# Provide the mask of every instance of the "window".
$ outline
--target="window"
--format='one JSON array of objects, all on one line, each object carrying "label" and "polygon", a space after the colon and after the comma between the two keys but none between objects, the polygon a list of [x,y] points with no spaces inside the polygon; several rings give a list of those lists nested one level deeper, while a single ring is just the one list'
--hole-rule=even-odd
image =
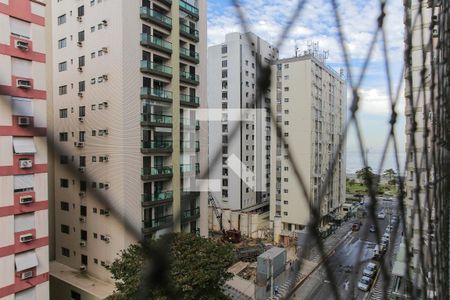
[{"label": "window", "polygon": [[289,102],[289,98],[284,98],[284,102],[286,103]]},{"label": "window", "polygon": [[78,15],[79,17],[84,16],[84,5],[83,5],[79,7],[78,8]]},{"label": "window", "polygon": [[79,109],[79,117],[85,117],[85,106],[80,106]]},{"label": "window", "polygon": [[66,109],[60,109],[59,112],[59,117],[62,118],[67,118],[68,114],[68,110]]},{"label": "window", "polygon": [[228,77],[227,74],[227,70],[222,70],[222,78],[227,78]]},{"label": "window", "polygon": [[284,90],[285,91],[289,91],[289,87],[285,87]]},{"label": "window", "polygon": [[289,64],[284,64],[284,69],[288,69],[289,68]]},{"label": "window", "polygon": [[66,62],[62,62],[58,64],[58,71],[61,72],[68,70],[67,69],[67,62],[65,61]]},{"label": "window", "polygon": [[91,105],[91,110],[96,110],[96,105],[94,104]]},{"label": "window", "polygon": [[69,211],[69,203],[64,201],[62,201],[61,200],[60,205],[61,210],[68,211]]},{"label": "window", "polygon": [[85,230],[80,230],[80,239],[83,241],[87,241],[87,231]]},{"label": "window", "polygon": [[92,162],[96,162],[96,156],[92,156],[92,160],[91,158]]},{"label": "window", "polygon": [[57,24],[60,25],[64,24],[65,22],[66,24],[66,14],[62,14],[64,15],[58,16],[57,20]]},{"label": "window", "polygon": [[60,181],[60,186],[64,188],[68,188],[69,187],[69,183],[68,179],[65,179],[61,178]]},{"label": "window", "polygon": [[85,39],[85,33],[84,31],[80,31],[79,33],[78,31],[78,42],[83,42]]},{"label": "window", "polygon": [[101,23],[99,24],[98,25],[98,30],[101,30],[103,28],[103,24]]},{"label": "window", "polygon": [[289,75],[285,75],[284,78],[285,80],[289,80]]},{"label": "window", "polygon": [[68,225],[62,224],[61,225],[61,232],[67,234],[71,233],[70,232],[70,227]]},{"label": "window", "polygon": [[222,67],[227,67],[227,60],[223,60],[222,63]]},{"label": "window", "polygon": [[285,115],[286,114],[289,114],[289,110],[284,110]]},{"label": "window", "polygon": [[59,141],[68,141],[68,133],[66,132],[63,132],[59,133]]},{"label": "window", "polygon": [[79,294],[79,293],[72,290],[71,291],[71,296],[70,300],[81,300],[81,294]]},{"label": "window", "polygon": [[79,166],[82,167],[86,167],[86,156],[80,156],[79,159]]},{"label": "window", "polygon": [[95,213],[96,215],[97,211],[97,208],[94,207],[93,209],[93,213]]},{"label": "window", "polygon": [[284,212],[284,215],[287,216],[288,214],[288,212]]},{"label": "window", "polygon": [[95,58],[96,53],[94,52],[92,52],[91,55],[91,59]]},{"label": "window", "polygon": [[84,67],[85,65],[85,56],[80,56],[78,59],[78,66],[80,67]]},{"label": "window", "polygon": [[94,6],[95,4],[95,0],[90,0],[90,6]]},{"label": "window", "polygon": [[224,54],[228,53],[227,52],[227,46],[225,45],[223,45],[221,49],[221,53]]},{"label": "window", "polygon": [[95,32],[95,26],[93,26],[90,28],[91,32]]},{"label": "window", "polygon": [[59,86],[59,95],[62,95],[67,94],[67,85],[63,85],[65,86]]},{"label": "window", "polygon": [[62,247],[61,250],[61,254],[66,257],[70,257],[70,250],[66,248]]},{"label": "window", "polygon": [[286,131],[284,134],[285,137],[288,137],[289,135],[288,131],[287,133]]},{"label": "window", "polygon": [[84,92],[85,90],[85,81],[80,81],[79,83],[78,92]]},{"label": "window", "polygon": [[61,155],[60,158],[60,164],[68,164],[69,160],[67,155]]},{"label": "window", "polygon": [[80,216],[87,216],[87,207],[83,205],[80,205]]},{"label": "window", "polygon": [[61,49],[66,47],[67,45],[67,39],[65,38],[58,40],[58,49]]},{"label": "window", "polygon": [[85,131],[79,131],[79,142],[85,142]]}]

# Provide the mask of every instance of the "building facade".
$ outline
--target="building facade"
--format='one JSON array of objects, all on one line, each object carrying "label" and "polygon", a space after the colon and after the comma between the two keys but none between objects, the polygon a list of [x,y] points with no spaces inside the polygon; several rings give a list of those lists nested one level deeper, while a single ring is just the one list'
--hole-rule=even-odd
[{"label": "building facade", "polygon": [[[54,153],[53,191],[54,219],[54,259],[51,263],[51,294],[58,299],[84,297],[102,300],[112,292],[113,284],[107,267],[121,250],[143,238],[156,238],[171,231],[181,231],[207,235],[207,194],[198,192],[194,185],[196,177],[207,169],[207,125],[196,121],[195,110],[206,106],[206,1],[143,0],[139,1],[86,1],[64,0],[52,3],[52,51],[53,93],[52,106],[55,148]],[[84,279],[70,274],[85,273]]]},{"label": "building facade", "polygon": [[[265,113],[270,107],[270,99],[257,86],[257,79],[260,75],[261,66],[269,66],[271,62],[278,58],[278,50],[255,34],[250,33],[230,33],[225,36],[225,43],[208,47],[208,104],[210,108],[219,119],[210,118],[209,129],[210,133],[209,146],[209,170],[210,180],[220,180],[221,191],[211,192],[219,207],[225,209],[250,211],[268,209],[269,195],[268,177],[270,173],[269,147],[270,143],[270,115]],[[246,109],[253,110],[255,119],[241,121],[232,116],[244,115]],[[238,168],[232,170],[229,163],[231,156],[244,164]]]},{"label": "building facade", "polygon": [[276,121],[282,130],[282,137],[277,137],[276,129],[272,127],[271,152],[271,162],[273,169],[270,180],[270,218],[275,227],[275,238],[281,232],[291,232],[295,230],[302,230],[311,220],[311,211],[300,184],[296,179],[293,163],[297,166],[305,184],[306,192],[312,200],[312,205],[319,207],[320,213],[322,230],[327,228],[327,223],[339,218],[341,207],[345,200],[345,147],[339,150],[336,163],[321,202],[319,202],[319,192],[325,183],[326,176],[332,166],[332,156],[337,150],[342,138],[346,117],[346,85],[344,79],[312,54],[306,53],[301,56],[292,58],[282,59],[272,65],[272,110],[276,115]]},{"label": "building facade", "polygon": [[2,231],[0,235],[0,299],[10,300],[17,299],[49,299],[49,260],[47,172],[48,168],[47,153],[47,118],[46,109],[47,105],[46,80],[46,38],[45,1],[17,0],[0,0],[0,178],[0,227]]}]

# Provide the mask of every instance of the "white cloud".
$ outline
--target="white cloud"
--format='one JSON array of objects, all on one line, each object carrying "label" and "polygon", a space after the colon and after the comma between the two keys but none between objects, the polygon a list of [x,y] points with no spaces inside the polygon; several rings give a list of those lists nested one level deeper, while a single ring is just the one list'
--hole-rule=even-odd
[{"label": "white cloud", "polygon": [[[368,89],[359,89],[360,100],[359,111],[366,114],[375,115],[390,116],[391,110],[391,103],[389,99],[388,92],[383,89],[385,88],[372,88]],[[401,93],[399,99],[397,103],[396,108],[397,113],[404,113],[404,97],[403,88]]]}]

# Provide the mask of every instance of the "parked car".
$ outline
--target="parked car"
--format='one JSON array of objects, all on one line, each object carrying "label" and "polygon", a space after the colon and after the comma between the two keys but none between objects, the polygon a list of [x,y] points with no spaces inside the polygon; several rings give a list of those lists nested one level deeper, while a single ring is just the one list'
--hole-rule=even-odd
[{"label": "parked car", "polygon": [[367,291],[369,290],[372,283],[372,279],[366,276],[362,276],[357,285],[359,289],[366,292]]},{"label": "parked car", "polygon": [[383,235],[382,239],[385,239],[389,241],[390,237],[390,233],[389,232],[385,232]]},{"label": "parked car", "polygon": [[385,230],[385,232],[391,232],[393,230],[393,226],[392,225],[388,225]]},{"label": "parked car", "polygon": [[382,241],[382,243],[380,245],[380,252],[384,254],[386,252],[389,242],[390,241],[384,240],[386,241]]},{"label": "parked car", "polygon": [[360,227],[360,224],[358,223],[353,223],[352,227],[352,231],[359,231]]},{"label": "parked car", "polygon": [[364,268],[363,272],[363,276],[366,276],[372,278],[374,277],[377,271],[377,265],[375,263],[371,262],[370,263],[369,262],[365,268]]},{"label": "parked car", "polygon": [[378,219],[385,219],[386,216],[384,212],[379,212],[377,216]]},{"label": "parked car", "polygon": [[371,225],[369,231],[371,232],[375,232],[376,230],[375,225]]}]

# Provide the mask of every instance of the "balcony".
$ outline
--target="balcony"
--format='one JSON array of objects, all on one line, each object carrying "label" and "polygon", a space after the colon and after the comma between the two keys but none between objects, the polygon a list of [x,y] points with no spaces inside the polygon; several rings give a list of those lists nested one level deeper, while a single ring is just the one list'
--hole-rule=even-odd
[{"label": "balcony", "polygon": [[181,196],[182,200],[187,200],[185,201],[189,200],[194,199],[198,197],[199,197],[200,193],[201,192],[196,191],[192,192],[188,192],[184,191],[182,193],[181,191]]},{"label": "balcony", "polygon": [[146,113],[142,113],[141,116],[141,125],[144,126],[166,127],[172,127],[172,116],[163,115],[157,114]]},{"label": "balcony", "polygon": [[194,85],[198,85],[199,83],[199,77],[198,75],[187,72],[181,71],[180,74],[180,81]]},{"label": "balcony", "polygon": [[199,97],[184,94],[180,94],[180,104],[183,105],[194,107],[199,107]]},{"label": "balcony", "polygon": [[171,178],[173,174],[172,169],[172,167],[168,166],[164,166],[162,167],[152,167],[142,168],[142,172],[141,179],[144,180],[153,180],[157,181],[162,180],[166,180]]},{"label": "balcony", "polygon": [[156,75],[165,77],[170,78],[172,78],[172,68],[168,66],[150,61],[146,60],[142,60],[140,64],[140,72]]},{"label": "balcony", "polygon": [[171,54],[172,52],[172,44],[160,38],[151,35],[146,33],[141,33],[141,37],[140,44],[143,46],[158,50],[166,53]]},{"label": "balcony", "polygon": [[197,164],[181,164],[180,167],[180,171],[184,176],[184,173],[194,172],[194,170],[196,174],[199,174],[200,172],[200,168],[199,163],[195,163]]},{"label": "balcony", "polygon": [[181,141],[181,151],[184,152],[184,151],[189,152],[199,152],[200,150],[200,146],[199,141]]},{"label": "balcony", "polygon": [[173,192],[171,191],[163,191],[165,192],[160,192],[152,194],[142,194],[142,205],[144,206],[148,206],[161,205],[169,203],[173,201]]},{"label": "balcony", "polygon": [[192,17],[197,20],[199,19],[199,9],[196,7],[186,2],[181,0],[179,3],[180,10],[186,13]]},{"label": "balcony", "polygon": [[141,148],[141,153],[145,154],[154,153],[169,153],[173,152],[172,141],[142,141]]},{"label": "balcony", "polygon": [[168,227],[172,224],[173,220],[173,216],[171,215],[167,215],[159,217],[149,220],[143,221],[143,229],[142,229],[144,233],[147,232],[156,231],[162,228]]},{"label": "balcony", "polygon": [[142,86],[140,95],[141,99],[149,99],[159,101],[167,102],[171,103],[172,101],[172,92],[162,89],[158,89],[147,87],[143,87]]},{"label": "balcony", "polygon": [[144,20],[153,22],[165,28],[170,30],[172,27],[172,18],[168,17],[163,14],[156,11],[150,8],[144,6],[140,8],[140,18]]},{"label": "balcony", "polygon": [[195,42],[199,42],[199,31],[197,30],[193,27],[187,25],[180,22],[180,35],[189,39]]},{"label": "balcony", "polygon": [[180,47],[180,56],[181,58],[194,63],[197,64],[199,63],[199,53],[183,47]]},{"label": "balcony", "polygon": [[170,7],[172,4],[172,0],[157,0],[160,2]]},{"label": "balcony", "polygon": [[182,218],[182,222],[189,222],[194,220],[200,217],[200,209],[201,208],[197,207],[193,209],[190,209],[183,211]]}]

